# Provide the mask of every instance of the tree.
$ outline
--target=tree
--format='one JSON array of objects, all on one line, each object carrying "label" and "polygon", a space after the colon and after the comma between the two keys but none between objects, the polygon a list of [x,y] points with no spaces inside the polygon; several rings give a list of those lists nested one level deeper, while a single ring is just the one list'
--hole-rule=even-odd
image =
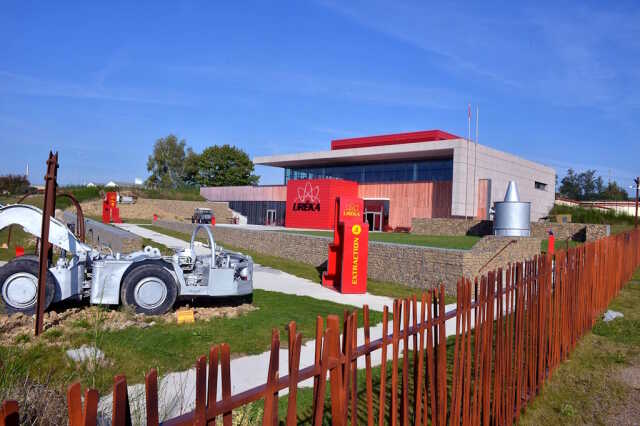
[{"label": "tree", "polygon": [[561,181],[561,185],[559,189],[559,193],[564,196],[571,199],[576,200],[580,200],[582,195],[581,188],[580,180],[579,176],[573,169],[569,168],[565,177]]},{"label": "tree", "polygon": [[[581,200],[592,200],[596,199],[598,194],[597,189],[596,175],[596,171],[591,169],[579,174],[579,180],[581,192]],[[602,181],[600,181],[600,187],[602,187]]]},{"label": "tree", "polygon": [[260,177],[253,174],[254,170],[254,165],[246,153],[238,148],[226,144],[222,146],[216,145],[206,148],[199,157],[199,171],[197,176],[197,180],[200,185],[207,186],[223,186],[256,185]]},{"label": "tree", "polygon": [[30,182],[25,175],[15,175],[9,174],[0,176],[0,194],[5,191],[10,194],[24,194],[29,190],[30,186]]},{"label": "tree", "polygon": [[621,201],[629,199],[629,195],[626,190],[625,190],[614,181],[608,184],[600,194],[600,199],[605,200],[612,200]]},{"label": "tree", "polygon": [[591,169],[578,174],[571,167],[567,172],[566,176],[562,179],[559,191],[560,194],[569,198],[580,201],[587,200],[625,200],[629,198],[627,192],[614,181],[605,186],[601,176],[596,176],[596,171]]},{"label": "tree", "polygon": [[198,184],[199,168],[200,155],[195,152],[190,148],[188,147],[184,163],[183,181],[185,185],[190,186],[194,186]]},{"label": "tree", "polygon": [[171,134],[166,137],[158,139],[155,143],[152,155],[148,157],[147,170],[152,173],[147,180],[147,185],[152,187],[161,188],[176,188],[182,185],[184,181],[185,155],[185,140],[178,140],[175,135]]}]

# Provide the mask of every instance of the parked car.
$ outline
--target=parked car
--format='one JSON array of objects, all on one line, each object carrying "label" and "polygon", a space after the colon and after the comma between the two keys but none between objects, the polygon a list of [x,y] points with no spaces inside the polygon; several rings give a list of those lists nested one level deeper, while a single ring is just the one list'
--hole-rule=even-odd
[{"label": "parked car", "polygon": [[192,223],[210,224],[213,217],[213,213],[211,209],[207,208],[196,208],[192,217]]}]

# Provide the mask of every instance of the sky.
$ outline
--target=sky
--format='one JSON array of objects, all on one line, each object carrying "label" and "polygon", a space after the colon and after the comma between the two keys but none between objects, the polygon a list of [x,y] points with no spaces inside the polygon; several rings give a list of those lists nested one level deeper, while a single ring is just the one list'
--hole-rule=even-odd
[{"label": "sky", "polygon": [[[254,156],[327,150],[332,139],[439,128],[464,137],[467,132],[467,104],[479,109],[479,143],[555,167],[561,178],[570,166],[579,171],[591,169],[628,187],[639,173],[640,95],[640,5],[637,1],[597,2],[484,2],[473,5],[450,2],[303,1],[281,2],[36,2],[0,0],[0,173],[23,173],[28,163],[33,184],[41,182],[49,149],[59,151],[59,181],[63,184],[116,181],[128,182],[147,177],[146,162],[155,140],[172,132],[197,151],[215,144],[233,144]],[[283,169],[257,166],[261,184],[283,183]]]}]

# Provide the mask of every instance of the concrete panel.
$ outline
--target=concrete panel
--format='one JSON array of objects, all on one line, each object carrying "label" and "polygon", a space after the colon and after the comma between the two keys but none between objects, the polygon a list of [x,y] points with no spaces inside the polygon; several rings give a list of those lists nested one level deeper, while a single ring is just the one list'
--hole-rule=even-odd
[{"label": "concrete panel", "polygon": [[[549,210],[553,207],[555,196],[555,172],[553,168],[529,161],[513,155],[498,151],[482,145],[477,146],[477,167],[476,180],[491,179],[491,205],[496,201],[502,201],[509,181],[514,180],[518,185],[521,201],[528,201],[532,203],[531,214],[531,220],[535,221],[547,215]],[[466,210],[466,215],[473,216],[477,209],[477,185],[474,189],[473,181],[475,166],[474,144],[469,145],[469,164],[468,181],[466,170],[467,149],[464,141],[454,149],[454,169],[452,203],[452,214],[456,216],[465,216],[465,181],[468,192]],[[546,184],[546,190],[535,189],[535,181]]]}]

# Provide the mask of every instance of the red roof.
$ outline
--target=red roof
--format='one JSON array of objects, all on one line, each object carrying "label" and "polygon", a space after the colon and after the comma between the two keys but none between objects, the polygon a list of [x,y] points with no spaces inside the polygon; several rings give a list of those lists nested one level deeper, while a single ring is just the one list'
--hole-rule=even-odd
[{"label": "red roof", "polygon": [[402,144],[421,142],[435,141],[457,139],[461,137],[439,130],[429,130],[427,131],[422,131],[372,136],[344,139],[332,140],[331,145],[331,150],[367,147]]}]

